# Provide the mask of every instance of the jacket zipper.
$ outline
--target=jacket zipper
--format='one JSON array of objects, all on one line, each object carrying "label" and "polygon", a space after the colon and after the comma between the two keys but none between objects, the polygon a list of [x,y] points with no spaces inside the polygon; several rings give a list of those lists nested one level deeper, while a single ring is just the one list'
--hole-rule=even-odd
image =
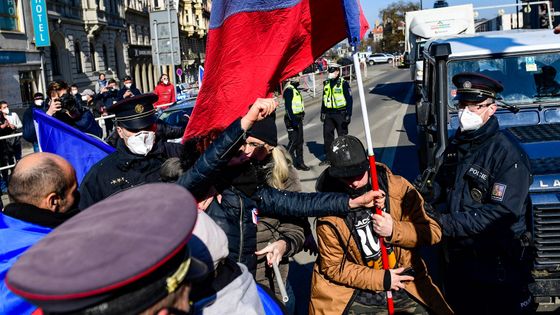
[{"label": "jacket zipper", "polygon": [[243,253],[244,237],[243,228],[243,215],[244,209],[243,198],[238,195],[240,202],[240,215],[239,219],[240,235],[239,249],[238,262],[241,262],[241,258]]}]

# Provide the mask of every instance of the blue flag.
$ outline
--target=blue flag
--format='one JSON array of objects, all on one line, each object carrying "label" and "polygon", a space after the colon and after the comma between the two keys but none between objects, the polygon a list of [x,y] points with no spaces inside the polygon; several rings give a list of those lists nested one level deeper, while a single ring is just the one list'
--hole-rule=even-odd
[{"label": "blue flag", "polygon": [[115,151],[115,149],[96,137],[86,134],[71,126],[48,115],[42,111],[34,109],[33,116],[36,126],[37,138],[41,152],[47,152],[59,155],[66,159],[75,169],[78,182],[79,185],[82,179],[87,173],[92,166],[109,154]]}]

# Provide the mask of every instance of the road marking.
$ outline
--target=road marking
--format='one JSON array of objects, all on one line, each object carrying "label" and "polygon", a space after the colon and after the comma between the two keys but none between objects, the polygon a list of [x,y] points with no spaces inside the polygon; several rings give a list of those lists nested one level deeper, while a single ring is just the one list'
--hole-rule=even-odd
[{"label": "road marking", "polygon": [[[316,122],[314,123],[304,124],[304,132],[305,130],[305,129],[312,128],[317,125],[319,125],[320,124]],[[282,136],[278,137],[278,141],[288,140],[288,134],[286,133],[285,132]],[[322,123],[321,124],[322,126]]]},{"label": "road marking", "polygon": [[401,108],[397,111],[395,117],[393,117],[394,121],[389,134],[387,141],[383,147],[384,149],[380,161],[384,161],[385,164],[392,169],[395,158],[396,150],[401,134],[401,133],[396,131],[402,129],[404,125],[403,119],[394,119],[400,117],[404,117],[408,108],[409,104],[411,104],[412,99],[414,90],[414,85],[412,85],[405,99],[407,103],[400,103]]}]

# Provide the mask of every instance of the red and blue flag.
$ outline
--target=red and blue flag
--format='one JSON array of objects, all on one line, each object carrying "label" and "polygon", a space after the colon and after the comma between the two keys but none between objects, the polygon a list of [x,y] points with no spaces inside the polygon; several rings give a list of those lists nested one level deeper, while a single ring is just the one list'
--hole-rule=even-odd
[{"label": "red and blue flag", "polygon": [[204,77],[194,110],[185,134],[185,138],[203,134],[214,128],[224,128],[237,118],[245,114],[250,106],[257,98],[270,97],[279,82],[295,75],[310,65],[327,50],[348,36],[351,44],[356,44],[362,38],[369,27],[357,0],[214,0],[212,4],[207,45]]}]

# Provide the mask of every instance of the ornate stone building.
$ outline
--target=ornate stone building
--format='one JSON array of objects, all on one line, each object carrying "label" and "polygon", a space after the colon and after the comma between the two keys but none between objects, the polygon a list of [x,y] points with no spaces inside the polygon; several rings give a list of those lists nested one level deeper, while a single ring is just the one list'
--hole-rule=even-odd
[{"label": "ornate stone building", "polygon": [[51,46],[45,52],[47,62],[46,71],[47,81],[62,79],[69,83],[76,83],[81,89],[93,86],[100,72],[105,73],[108,78],[120,79],[129,72],[128,39],[125,18],[125,8],[122,0],[48,0],[47,4],[51,42]]}]

